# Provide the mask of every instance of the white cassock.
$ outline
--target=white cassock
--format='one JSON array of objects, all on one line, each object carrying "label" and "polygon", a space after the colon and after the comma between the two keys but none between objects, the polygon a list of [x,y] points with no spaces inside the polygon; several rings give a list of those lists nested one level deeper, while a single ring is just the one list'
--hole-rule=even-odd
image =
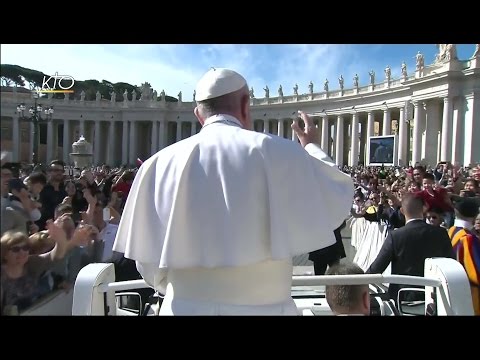
[{"label": "white cassock", "polygon": [[331,235],[349,215],[354,184],[349,176],[341,172],[318,146],[310,144],[304,149],[296,142],[271,135],[243,129],[237,119],[228,115],[217,115],[207,119],[200,133],[165,148],[144,162],[138,171],[130,191],[119,226],[114,249],[137,262],[137,267],[147,283],[165,295],[160,314],[190,315],[283,314],[298,314],[291,296],[292,257],[332,245],[335,241]]}]

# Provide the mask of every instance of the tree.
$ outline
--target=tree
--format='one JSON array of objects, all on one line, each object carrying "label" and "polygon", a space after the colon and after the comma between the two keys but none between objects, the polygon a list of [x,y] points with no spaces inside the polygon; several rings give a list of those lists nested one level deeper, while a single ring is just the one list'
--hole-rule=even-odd
[{"label": "tree", "polygon": [[[85,93],[85,100],[90,101],[94,101],[98,90],[104,99],[109,99],[113,90],[117,95],[122,94],[127,90],[130,95],[134,89],[137,93],[137,100],[140,98],[140,87],[123,82],[113,83],[107,80],[100,81],[92,79],[83,81],[79,80],[75,80],[73,97],[79,99],[83,90]],[[0,64],[1,82],[6,86],[11,86],[12,84],[23,87],[27,86],[32,90],[40,90],[43,84],[44,78],[49,79],[51,75],[44,74],[43,72],[22,67],[17,65]],[[178,102],[178,99],[167,95],[165,100],[168,102]],[[60,93],[54,93],[52,97],[59,99],[63,99],[64,95]],[[116,101],[123,101],[123,96],[117,96]]]}]

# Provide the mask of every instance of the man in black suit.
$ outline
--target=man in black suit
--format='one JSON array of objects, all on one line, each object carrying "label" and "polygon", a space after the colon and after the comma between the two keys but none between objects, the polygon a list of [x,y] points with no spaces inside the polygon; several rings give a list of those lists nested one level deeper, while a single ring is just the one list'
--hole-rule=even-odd
[{"label": "man in black suit", "polygon": [[[439,257],[455,258],[452,246],[447,231],[443,228],[430,225],[425,223],[423,216],[423,212],[424,204],[422,199],[412,194],[407,194],[402,199],[402,211],[406,219],[406,225],[389,233],[377,257],[366,272],[372,274],[382,274],[388,266],[391,261],[392,265],[391,275],[401,275],[424,276],[424,263],[426,258]],[[389,287],[389,294],[390,298],[396,301],[397,297],[398,291],[402,286],[392,283]]]},{"label": "man in black suit", "polygon": [[342,240],[341,230],[346,227],[346,221],[344,221],[340,227],[334,230],[334,234],[336,241],[336,243],[332,245],[325,248],[314,251],[309,253],[309,260],[313,261],[314,267],[314,271],[315,275],[325,275],[328,266],[330,267],[338,263],[341,259],[346,257],[346,255]]}]

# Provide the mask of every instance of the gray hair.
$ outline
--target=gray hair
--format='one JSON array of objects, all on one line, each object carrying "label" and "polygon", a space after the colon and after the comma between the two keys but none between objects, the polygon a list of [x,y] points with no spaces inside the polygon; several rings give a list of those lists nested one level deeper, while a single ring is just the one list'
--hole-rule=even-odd
[{"label": "gray hair", "polygon": [[[332,311],[340,313],[340,309],[346,311],[353,311],[359,307],[359,305],[362,301],[362,295],[367,285],[326,285],[326,300]],[[332,266],[327,270],[326,275],[341,275],[364,274],[364,272],[357,264],[345,262],[347,263],[339,263]]]},{"label": "gray hair", "polygon": [[248,85],[246,85],[235,92],[218,97],[197,102],[197,106],[198,106],[202,116],[207,117],[217,114],[222,113],[229,113],[236,112],[240,108],[242,95],[244,94],[248,96]]}]

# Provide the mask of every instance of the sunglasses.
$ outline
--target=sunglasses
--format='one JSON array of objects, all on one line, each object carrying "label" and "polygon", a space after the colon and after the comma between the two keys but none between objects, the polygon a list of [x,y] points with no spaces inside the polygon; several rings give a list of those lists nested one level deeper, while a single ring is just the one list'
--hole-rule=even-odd
[{"label": "sunglasses", "polygon": [[12,253],[16,253],[20,252],[20,250],[27,252],[30,250],[30,246],[28,245],[24,245],[22,246],[14,246],[10,248],[10,251],[14,252]]}]

